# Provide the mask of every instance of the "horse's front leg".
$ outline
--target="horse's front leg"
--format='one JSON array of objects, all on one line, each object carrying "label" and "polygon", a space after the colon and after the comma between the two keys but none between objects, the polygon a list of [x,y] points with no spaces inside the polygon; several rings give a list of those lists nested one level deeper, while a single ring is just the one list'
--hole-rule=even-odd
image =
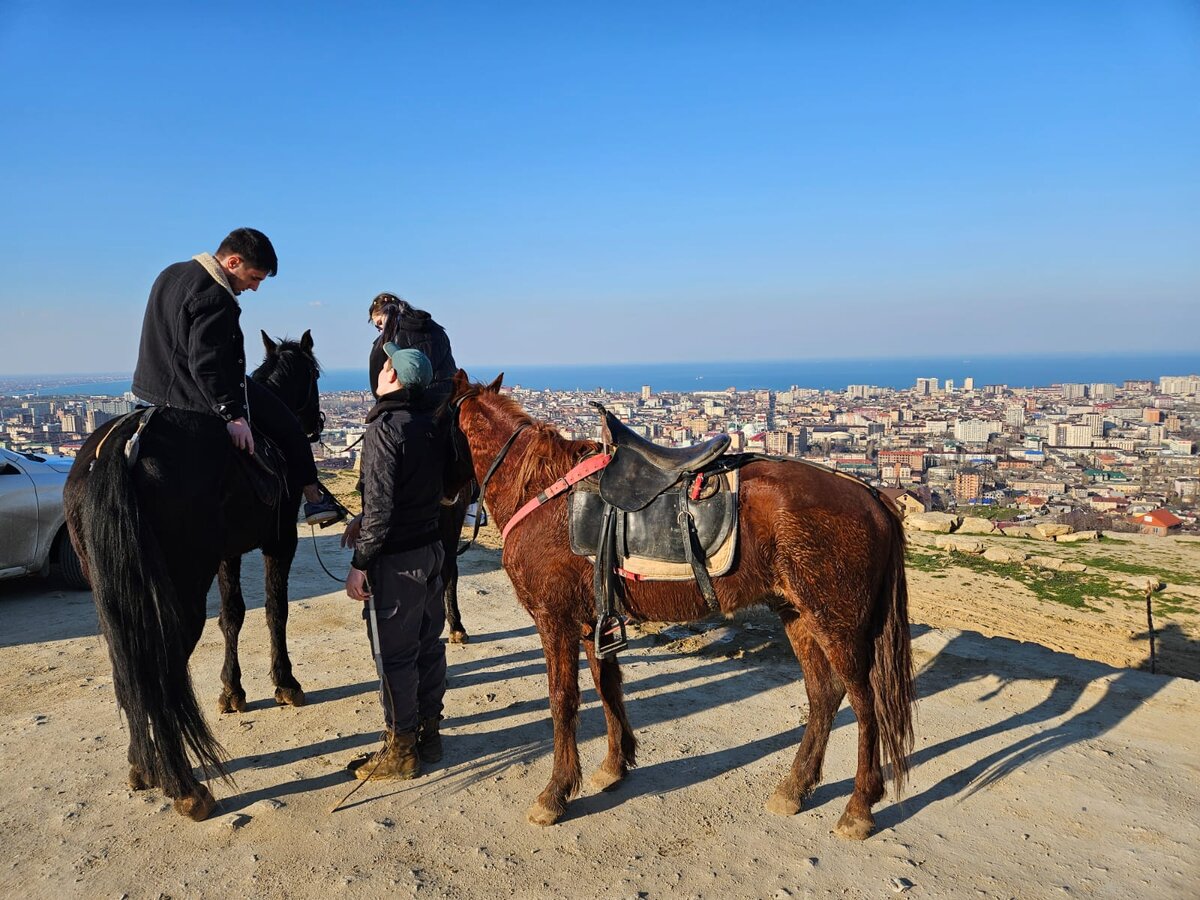
[{"label": "horse's front leg", "polygon": [[246,696],[241,681],[241,673],[238,655],[238,642],[246,611],[241,585],[241,556],[233,556],[222,561],[218,570],[218,581],[221,598],[219,625],[225,641],[225,653],[221,676],[222,688],[217,701],[218,713],[244,712],[246,708]]},{"label": "horse's front leg", "polygon": [[565,811],[568,799],[577,792],[581,781],[581,771],[576,736],[579,702],[578,659],[581,630],[580,625],[556,619],[544,619],[537,622],[546,660],[550,708],[554,732],[553,772],[548,784],[527,812],[527,819],[532,825],[551,825],[558,821]]},{"label": "horse's front leg", "polygon": [[601,790],[612,790],[635,764],[636,740],[627,718],[623,698],[621,669],[615,655],[600,658],[596,655],[594,641],[586,639],[583,643],[593,679],[605,713],[608,747],[605,759],[599,768],[590,776],[589,781],[594,788]]},{"label": "horse's front leg", "polygon": [[286,634],[288,614],[288,582],[290,569],[296,550],[296,539],[293,532],[290,542],[285,538],[283,544],[263,549],[265,581],[265,609],[271,648],[271,677],[276,688],[274,696],[276,702],[281,705],[304,706],[306,701],[300,683],[295,679],[287,649]]},{"label": "horse's front leg", "polygon": [[444,553],[442,576],[444,591],[443,601],[444,605],[449,643],[456,644],[466,644],[470,639],[462,622],[458,602],[457,588],[459,571],[458,564],[458,547],[465,518],[466,508],[466,499],[461,494],[452,506],[443,506],[441,510],[439,526]]}]

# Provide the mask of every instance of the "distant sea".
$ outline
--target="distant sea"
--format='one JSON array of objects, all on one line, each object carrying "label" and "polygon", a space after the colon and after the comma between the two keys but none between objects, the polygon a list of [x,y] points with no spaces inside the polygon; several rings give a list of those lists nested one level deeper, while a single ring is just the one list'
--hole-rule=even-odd
[{"label": "distant sea", "polygon": [[[841,390],[854,383],[899,389],[913,387],[918,376],[952,380],[960,389],[964,378],[972,376],[977,390],[987,384],[1006,384],[1013,388],[1045,386],[1057,383],[1120,383],[1126,380],[1155,380],[1164,375],[1200,374],[1200,352],[1183,354],[1070,356],[1066,355],[828,359],[619,364],[615,365],[468,365],[467,370],[473,379],[488,382],[503,370],[505,385],[534,389],[635,392],[648,383],[654,392],[683,392],[762,389],[785,390],[794,385],[804,388]],[[2,376],[0,380],[10,392],[67,395],[120,395],[130,389],[130,378],[88,381],[81,375],[79,383],[47,385],[47,376]],[[322,391],[367,390],[366,369],[334,369],[325,371],[320,382]],[[54,382],[69,380],[60,375]]]}]

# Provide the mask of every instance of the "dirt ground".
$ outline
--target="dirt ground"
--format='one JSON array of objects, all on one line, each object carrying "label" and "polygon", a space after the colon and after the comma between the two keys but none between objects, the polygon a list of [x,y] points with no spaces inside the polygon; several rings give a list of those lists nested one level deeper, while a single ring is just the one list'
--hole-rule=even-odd
[{"label": "dirt ground", "polygon": [[[337,814],[328,810],[352,785],[342,766],[376,741],[381,726],[374,673],[359,610],[320,569],[306,528],[291,584],[290,650],[309,705],[278,709],[271,700],[258,563],[249,556],[245,570],[249,611],[241,645],[249,711],[216,716],[221,646],[213,592],[210,624],[192,661],[196,687],[232,762],[233,785],[213,784],[222,804],[211,820],[197,824],[180,818],[157,790],[133,794],[125,784],[126,732],[116,710],[107,655],[89,595],[35,579],[0,583],[0,832],[4,834],[0,895],[7,897],[349,896],[682,897],[1193,897],[1200,893],[1200,758],[1196,753],[1200,683],[1131,669],[1146,656],[1144,612],[1133,597],[1080,611],[1045,602],[1012,580],[967,568],[942,573],[911,569],[911,606],[920,698],[912,780],[902,803],[888,798],[876,807],[877,833],[862,844],[841,840],[831,831],[850,794],[855,742],[854,718],[845,705],[836,720],[822,784],[798,816],[778,818],[763,809],[801,737],[807,707],[797,665],[767,614],[639,631],[622,657],[630,717],[640,742],[639,765],[616,791],[599,795],[586,787],[558,826],[528,826],[524,812],[549,777],[552,742],[539,641],[500,568],[494,539],[465,556],[460,595],[471,644],[448,647],[450,685],[444,727],[446,758],[416,781],[366,786]],[[603,718],[584,666],[580,738],[585,774],[603,758]],[[1193,617],[1178,611],[1165,621],[1176,671],[1196,664]],[[349,556],[327,532],[316,539],[327,566],[344,573]],[[1129,553],[1144,559],[1151,549],[1132,544]]]}]

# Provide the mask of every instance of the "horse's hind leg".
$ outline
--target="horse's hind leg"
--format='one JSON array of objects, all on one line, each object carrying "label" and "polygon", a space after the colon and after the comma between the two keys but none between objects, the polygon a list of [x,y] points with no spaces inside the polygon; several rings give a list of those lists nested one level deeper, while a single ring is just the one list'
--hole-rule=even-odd
[{"label": "horse's hind leg", "polygon": [[565,811],[568,799],[578,790],[581,780],[581,771],[576,738],[579,702],[578,655],[581,632],[579,625],[559,620],[537,621],[546,660],[550,706],[554,731],[554,760],[551,780],[527,812],[527,819],[532,825],[550,825],[558,821]]},{"label": "horse's hind leg", "polygon": [[627,718],[623,700],[621,671],[615,656],[609,656],[602,659],[597,656],[593,642],[584,640],[584,646],[592,676],[604,710],[607,728],[608,750],[604,762],[590,777],[590,784],[598,790],[609,790],[615,787],[635,764],[636,740]]},{"label": "horse's hind leg", "polygon": [[238,642],[245,615],[245,604],[241,586],[241,556],[235,556],[222,561],[218,571],[218,581],[221,598],[221,607],[219,617],[219,626],[225,641],[225,653],[221,676],[222,688],[217,701],[218,714],[246,711],[246,696],[241,681],[241,673],[238,652]]},{"label": "horse's hind leg", "polygon": [[843,682],[832,669],[824,652],[795,611],[789,608],[779,612],[785,631],[804,673],[804,681],[809,703],[809,714],[803,737],[790,770],[766,804],[768,811],[782,815],[792,815],[799,811],[803,800],[821,780],[824,759],[833,721],[845,693]]},{"label": "horse's hind leg", "polygon": [[271,647],[271,676],[276,688],[274,696],[276,702],[281,705],[304,706],[306,699],[300,684],[294,677],[287,648],[286,633],[288,614],[288,577],[296,549],[296,537],[293,529],[290,535],[285,535],[281,546],[263,549],[266,589],[265,607]]}]

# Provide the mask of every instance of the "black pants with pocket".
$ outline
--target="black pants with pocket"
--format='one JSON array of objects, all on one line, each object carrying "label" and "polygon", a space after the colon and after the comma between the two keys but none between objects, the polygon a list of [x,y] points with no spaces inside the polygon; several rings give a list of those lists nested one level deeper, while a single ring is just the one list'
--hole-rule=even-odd
[{"label": "black pants with pocket", "polygon": [[[441,715],[446,677],[446,655],[441,636],[445,620],[441,571],[444,555],[441,543],[435,542],[413,550],[381,555],[370,567],[368,578],[379,627],[379,639],[385,683],[379,688],[386,725],[392,731],[410,731],[415,729],[419,720]],[[370,638],[369,610],[364,609]]]}]

